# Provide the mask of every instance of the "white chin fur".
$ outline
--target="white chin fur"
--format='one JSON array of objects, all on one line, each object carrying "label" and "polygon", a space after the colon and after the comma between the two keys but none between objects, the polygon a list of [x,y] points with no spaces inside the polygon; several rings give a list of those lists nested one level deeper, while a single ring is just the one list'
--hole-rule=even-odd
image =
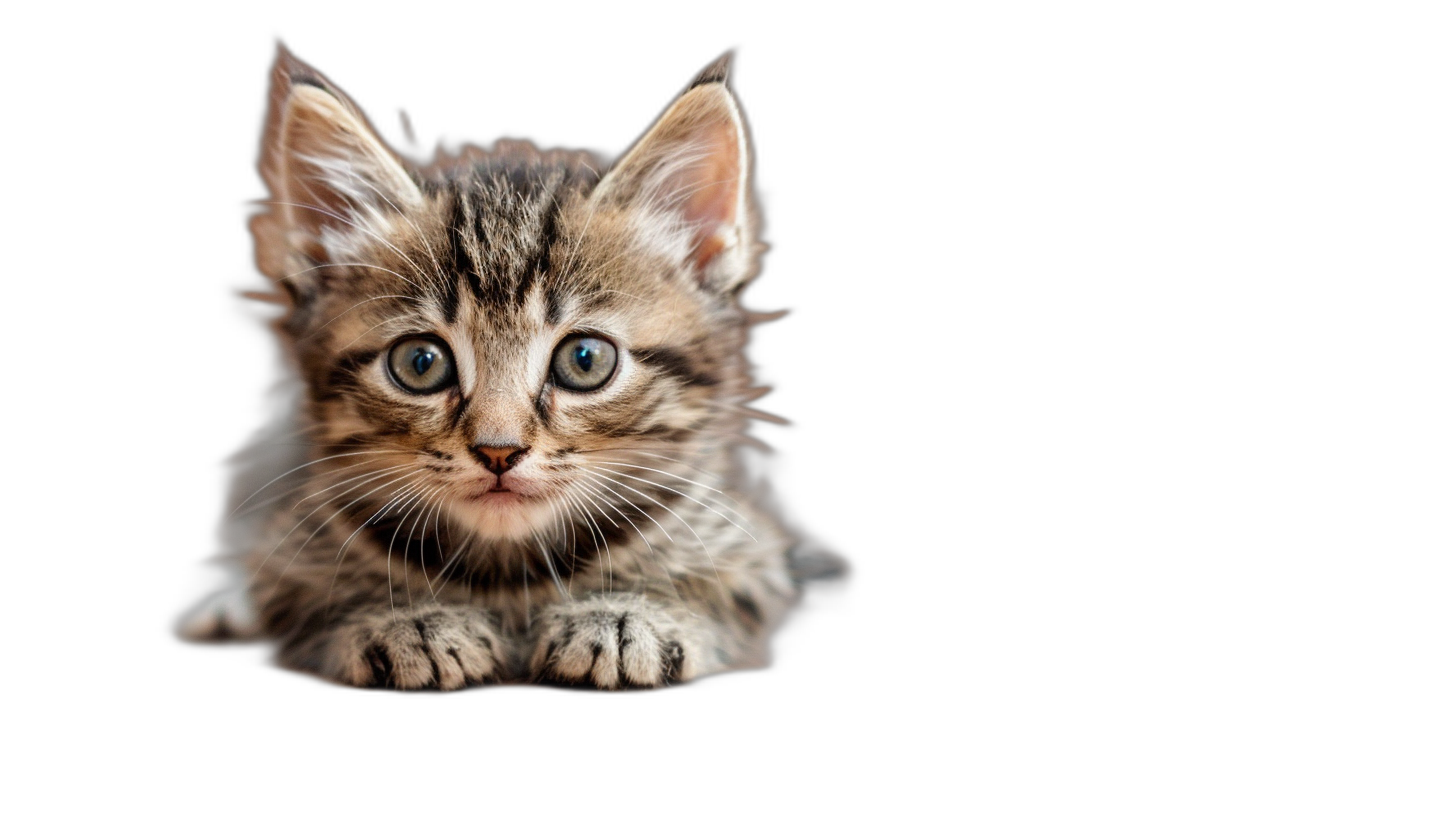
[{"label": "white chin fur", "polygon": [[446,505],[447,512],[461,525],[475,532],[483,540],[527,540],[550,525],[555,520],[550,505],[543,501],[520,498],[509,503],[492,501],[452,500]]}]

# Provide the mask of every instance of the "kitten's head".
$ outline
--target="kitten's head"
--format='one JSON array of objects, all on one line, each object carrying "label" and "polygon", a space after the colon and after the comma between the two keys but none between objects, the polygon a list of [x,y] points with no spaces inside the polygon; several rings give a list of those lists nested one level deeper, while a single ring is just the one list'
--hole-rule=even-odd
[{"label": "kitten's head", "polygon": [[528,143],[501,141],[489,151],[472,148],[418,167],[386,146],[355,105],[322,75],[279,49],[260,166],[272,198],[252,223],[261,270],[278,284],[282,333],[305,382],[309,432],[340,474],[339,496],[373,508],[439,507],[448,519],[487,540],[523,540],[551,525],[555,510],[632,502],[647,505],[650,486],[623,478],[719,456],[743,425],[744,403],[754,396],[742,350],[751,315],[737,305],[738,290],[755,275],[760,246],[750,186],[748,133],[727,83],[727,58],[708,67],[621,159],[606,170],[587,152],[539,151]]}]

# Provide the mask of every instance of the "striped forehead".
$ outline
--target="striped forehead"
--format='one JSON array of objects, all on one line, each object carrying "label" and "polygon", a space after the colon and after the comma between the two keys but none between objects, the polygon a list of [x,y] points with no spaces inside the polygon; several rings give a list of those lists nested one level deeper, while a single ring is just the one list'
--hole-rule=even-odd
[{"label": "striped forehead", "polygon": [[592,228],[592,213],[582,209],[589,184],[560,173],[543,177],[480,176],[454,183],[438,193],[434,240],[427,242],[435,256],[422,260],[443,274],[431,293],[445,325],[465,324],[500,337],[529,334],[546,325],[559,325],[587,317],[597,321],[628,303],[641,305],[661,287],[636,264],[628,264],[629,275],[616,268],[621,256],[609,249],[605,266],[591,257],[593,241],[579,233]]},{"label": "striped forehead", "polygon": [[559,178],[529,185],[516,185],[506,176],[473,177],[450,185],[440,193],[439,208],[443,257],[433,260],[446,268],[438,296],[444,321],[451,325],[465,316],[505,323],[498,328],[507,329],[513,316],[519,316],[533,290],[538,290],[550,269],[550,249],[556,241],[561,206],[562,182]]}]

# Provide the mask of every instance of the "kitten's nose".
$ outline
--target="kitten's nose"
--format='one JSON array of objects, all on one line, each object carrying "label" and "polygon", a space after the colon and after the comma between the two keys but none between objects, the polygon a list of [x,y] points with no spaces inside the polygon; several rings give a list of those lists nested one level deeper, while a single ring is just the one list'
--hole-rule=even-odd
[{"label": "kitten's nose", "polygon": [[528,452],[529,448],[479,446],[473,449],[475,454],[489,471],[496,475],[500,475],[515,466]]}]

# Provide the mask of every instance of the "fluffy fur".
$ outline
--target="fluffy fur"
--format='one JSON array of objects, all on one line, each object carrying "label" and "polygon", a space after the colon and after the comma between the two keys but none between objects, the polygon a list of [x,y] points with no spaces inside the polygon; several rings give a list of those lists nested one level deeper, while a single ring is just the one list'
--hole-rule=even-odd
[{"label": "fluffy fur", "polygon": [[[266,298],[283,305],[278,330],[302,386],[299,439],[307,460],[248,497],[244,510],[267,503],[266,520],[246,548],[247,602],[208,603],[184,625],[198,639],[260,633],[279,641],[281,662],[349,684],[446,689],[519,678],[605,688],[657,686],[765,660],[765,637],[797,596],[791,538],[780,522],[744,496],[737,453],[758,395],[743,351],[750,326],[766,317],[740,307],[738,293],[757,273],[760,251],[747,132],[728,82],[727,57],[709,66],[621,159],[609,168],[588,152],[537,149],[527,142],[503,141],[417,167],[384,144],[352,101],[321,75],[281,49],[275,66],[260,168],[271,198],[252,222],[259,268],[276,286]],[[405,337],[437,338],[454,358],[454,381],[438,393],[412,393],[390,371],[391,349]],[[565,388],[551,367],[558,345],[577,335],[613,344],[618,360],[609,381],[592,391]]]}]

